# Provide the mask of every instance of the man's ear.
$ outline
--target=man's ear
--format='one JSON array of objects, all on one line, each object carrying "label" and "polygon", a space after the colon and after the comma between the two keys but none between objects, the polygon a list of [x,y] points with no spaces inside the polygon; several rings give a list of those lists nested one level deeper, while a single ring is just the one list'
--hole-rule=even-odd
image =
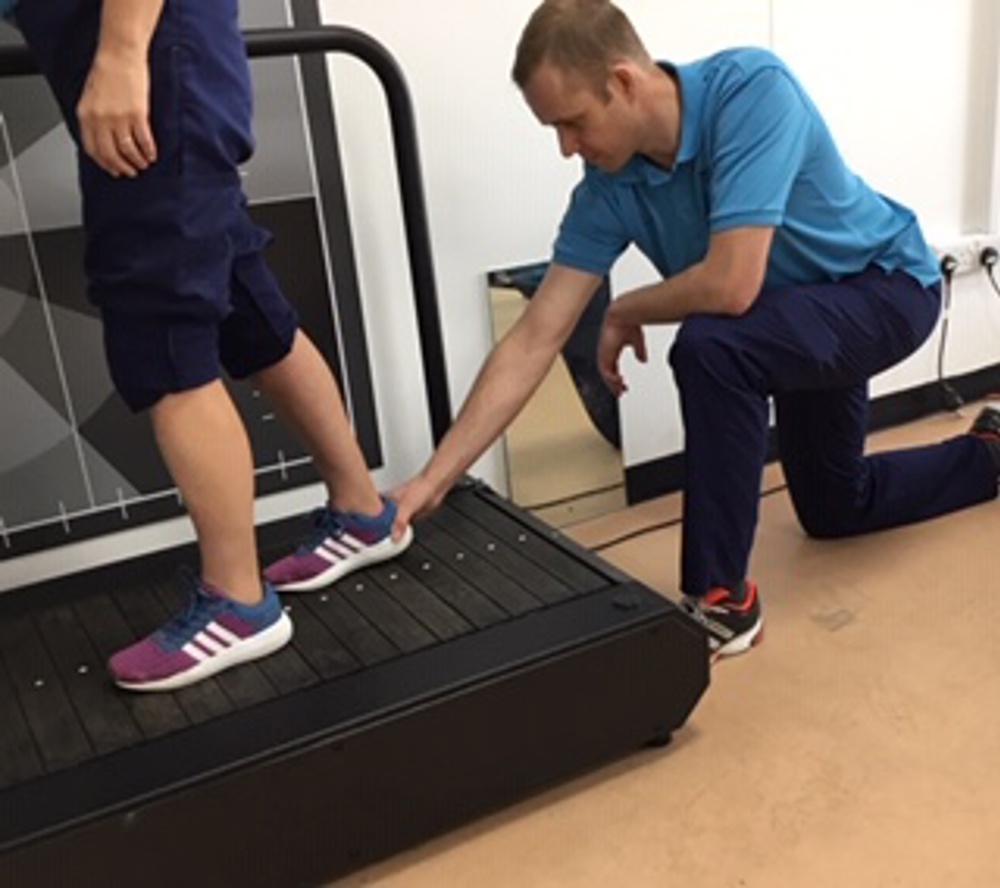
[{"label": "man's ear", "polygon": [[607,87],[610,93],[620,95],[628,101],[633,101],[637,93],[637,71],[634,65],[624,60],[613,63],[609,69]]}]

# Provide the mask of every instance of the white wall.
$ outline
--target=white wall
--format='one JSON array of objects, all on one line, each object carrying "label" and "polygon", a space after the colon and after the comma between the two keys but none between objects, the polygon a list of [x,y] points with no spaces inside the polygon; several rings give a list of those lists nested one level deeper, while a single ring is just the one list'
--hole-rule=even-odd
[{"label": "white wall", "polygon": [[[789,62],[824,112],[847,159],[874,187],[915,208],[933,245],[946,248],[968,233],[988,230],[997,211],[999,184],[993,184],[997,121],[997,4],[992,0],[763,0],[624,0],[624,5],[654,55],[681,62],[730,44],[770,45]],[[580,167],[559,157],[552,135],[537,125],[507,78],[514,44],[536,0],[509,0],[503,4],[430,0],[417,18],[407,0],[326,0],[323,7],[327,22],[357,26],[379,38],[400,60],[415,98],[421,134],[453,400],[461,403],[491,342],[484,279],[486,269],[546,257],[560,214]],[[365,233],[360,248],[369,295],[382,319],[390,316],[389,300],[405,292],[398,227],[390,210],[392,191],[379,138],[376,92],[352,62],[334,63],[358,228]],[[650,364],[641,368],[627,364],[631,391],[623,401],[626,463],[632,466],[682,448],[676,393],[664,361],[674,330],[649,330]],[[957,279],[947,367],[952,374],[1000,361],[1000,303],[980,274]],[[390,454],[387,477],[406,473],[421,463],[427,439],[412,432],[425,426],[415,373],[399,373],[400,356],[413,345],[409,329],[388,330],[379,323],[372,342],[379,379],[406,379],[405,402],[411,409],[397,437],[386,415]],[[936,338],[910,359],[873,382],[876,395],[925,383],[936,375]],[[629,254],[613,272],[616,292],[649,279],[651,272],[643,258]],[[474,467],[474,472],[502,487],[502,463],[496,450]]]},{"label": "white wall", "polygon": [[[577,172],[575,166],[557,162],[550,138],[529,117],[508,77],[513,45],[532,4],[520,0],[494,4],[441,0],[415,7],[412,3],[329,0],[323,6],[327,22],[355,26],[375,36],[397,57],[406,75],[416,107],[453,400],[457,409],[492,341],[484,272],[518,262],[547,258],[553,232]],[[378,318],[369,335],[378,390],[394,392],[380,404],[387,451],[386,481],[397,480],[420,466],[429,452],[429,435],[409,307],[409,285],[382,97],[374,77],[358,62],[338,57],[332,63],[363,290],[369,317]],[[500,460],[486,460],[484,473],[496,479]],[[406,314],[403,324],[385,322]]]},{"label": "white wall", "polygon": [[[488,269],[546,258],[569,193],[580,174],[580,163],[561,158],[553,134],[537,124],[508,77],[517,39],[537,0],[507,0],[503,3],[430,0],[416,17],[408,0],[326,0],[322,6],[327,23],[358,27],[379,39],[400,61],[414,97],[420,131],[453,402],[458,408],[492,342],[485,282]],[[365,288],[371,316],[391,317],[406,287],[401,235],[394,208],[394,184],[386,175],[385,125],[373,79],[351,60],[335,60],[332,64],[340,114]],[[654,54],[682,61],[730,44],[768,44],[770,23],[768,0],[633,0],[626,8]],[[403,395],[393,401],[408,406],[407,417],[382,414],[389,448],[387,479],[419,467],[426,455],[427,436],[413,433],[426,427],[410,332],[378,324],[371,338],[377,378],[394,387],[405,386]],[[633,394],[625,408],[628,461],[642,461],[631,452],[648,438],[654,454],[679,447],[675,423],[657,406],[657,429],[629,423],[628,406],[646,401],[646,395]],[[499,450],[495,448],[472,471],[503,489],[505,483]],[[657,404],[673,399],[673,388],[662,372],[647,377]],[[623,264],[614,274],[617,288],[631,266]],[[645,389],[644,380],[636,380],[637,392]]]},{"label": "white wall", "polygon": [[[997,59],[997,5],[994,0],[845,0],[832,4],[820,0],[774,0],[774,49],[789,62],[823,112],[849,164],[874,187],[915,209],[930,242],[941,251],[962,242],[962,236],[990,229],[993,164],[996,137]],[[955,280],[946,366],[949,375],[1000,362],[1000,303],[982,274],[964,275]],[[883,394],[936,379],[939,332],[915,356],[873,380],[872,393]]]},{"label": "white wall", "polygon": [[[848,163],[874,187],[916,210],[930,243],[940,250],[966,244],[971,235],[1000,233],[1000,121],[996,103],[1000,90],[1000,4],[991,0],[846,0],[770,0],[770,46],[789,63],[823,112]],[[623,403],[626,465],[636,465],[682,449],[683,443],[677,394],[669,379],[664,359],[675,329],[658,328],[647,335],[652,360],[646,368],[627,363],[631,391]],[[955,278],[945,374],[960,374],[1000,362],[1000,300],[979,271]],[[876,396],[924,384],[936,378],[941,327],[915,355],[873,380],[872,393]],[[615,272],[616,292],[649,278],[646,264],[630,254]],[[669,46],[663,52],[680,56]]]}]

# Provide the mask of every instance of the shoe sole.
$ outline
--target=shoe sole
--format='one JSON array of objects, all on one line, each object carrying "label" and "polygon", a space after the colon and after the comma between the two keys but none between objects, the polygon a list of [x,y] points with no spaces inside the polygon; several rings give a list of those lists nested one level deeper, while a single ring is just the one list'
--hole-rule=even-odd
[{"label": "shoe sole", "polygon": [[132,682],[115,680],[116,685],[124,690],[146,692],[162,692],[176,690],[199,682],[229,668],[267,656],[277,651],[289,642],[293,634],[293,625],[287,614],[282,612],[281,616],[269,627],[182,672],[166,678],[148,682]]},{"label": "shoe sole", "polygon": [[275,590],[279,592],[311,592],[324,588],[360,569],[389,560],[403,553],[413,541],[413,530],[408,526],[403,537],[398,543],[392,541],[391,536],[381,542],[367,548],[348,559],[341,561],[322,572],[309,579],[283,584],[273,583]]},{"label": "shoe sole", "polygon": [[759,618],[753,627],[749,630],[732,639],[712,652],[711,662],[714,663],[721,659],[742,654],[747,652],[763,640],[763,619]]}]

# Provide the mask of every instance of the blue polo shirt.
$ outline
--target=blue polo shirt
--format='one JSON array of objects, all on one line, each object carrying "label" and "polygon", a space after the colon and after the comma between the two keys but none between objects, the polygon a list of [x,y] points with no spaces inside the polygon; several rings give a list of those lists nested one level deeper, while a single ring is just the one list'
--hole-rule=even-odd
[{"label": "blue polo shirt", "polygon": [[873,263],[888,271],[904,270],[927,287],[939,280],[938,266],[911,211],[872,190],[845,165],[820,114],[794,76],[774,54],[762,49],[733,49],[681,67],[662,66],[679,77],[682,106],[681,144],[673,170],[665,170],[638,154],[618,173],[608,173],[589,165],[573,194],[555,243],[553,261],[603,276],[632,242],[666,278],[704,259],[710,234],[744,226],[773,226],[775,230],[764,287],[819,283],[858,273]]}]

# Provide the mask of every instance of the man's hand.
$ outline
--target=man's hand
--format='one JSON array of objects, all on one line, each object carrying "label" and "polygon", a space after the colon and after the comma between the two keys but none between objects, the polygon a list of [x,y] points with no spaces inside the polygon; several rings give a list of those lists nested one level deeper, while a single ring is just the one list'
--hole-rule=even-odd
[{"label": "man's hand", "polygon": [[148,59],[145,52],[115,52],[98,52],[90,71],[77,107],[83,149],[100,167],[114,177],[124,176],[133,178],[156,161],[156,147],[149,121],[149,95],[150,91]]},{"label": "man's hand", "polygon": [[604,316],[598,344],[597,357],[599,371],[605,383],[615,396],[620,396],[628,389],[620,372],[619,361],[622,351],[627,347],[631,347],[637,359],[642,363],[647,362],[647,353],[642,326],[617,322],[609,309]]},{"label": "man's hand", "polygon": [[439,507],[448,491],[440,490],[422,474],[419,474],[391,492],[390,496],[397,504],[397,515],[393,526],[392,535],[394,541],[399,541],[405,532],[406,528],[413,520],[429,513]]},{"label": "man's hand", "polygon": [[394,539],[399,539],[410,522],[438,507],[451,487],[504,431],[541,383],[601,282],[599,275],[552,263],[525,311],[497,345],[485,363],[456,419],[437,447],[429,462],[418,475],[389,495],[398,503],[398,514],[393,530]]}]

